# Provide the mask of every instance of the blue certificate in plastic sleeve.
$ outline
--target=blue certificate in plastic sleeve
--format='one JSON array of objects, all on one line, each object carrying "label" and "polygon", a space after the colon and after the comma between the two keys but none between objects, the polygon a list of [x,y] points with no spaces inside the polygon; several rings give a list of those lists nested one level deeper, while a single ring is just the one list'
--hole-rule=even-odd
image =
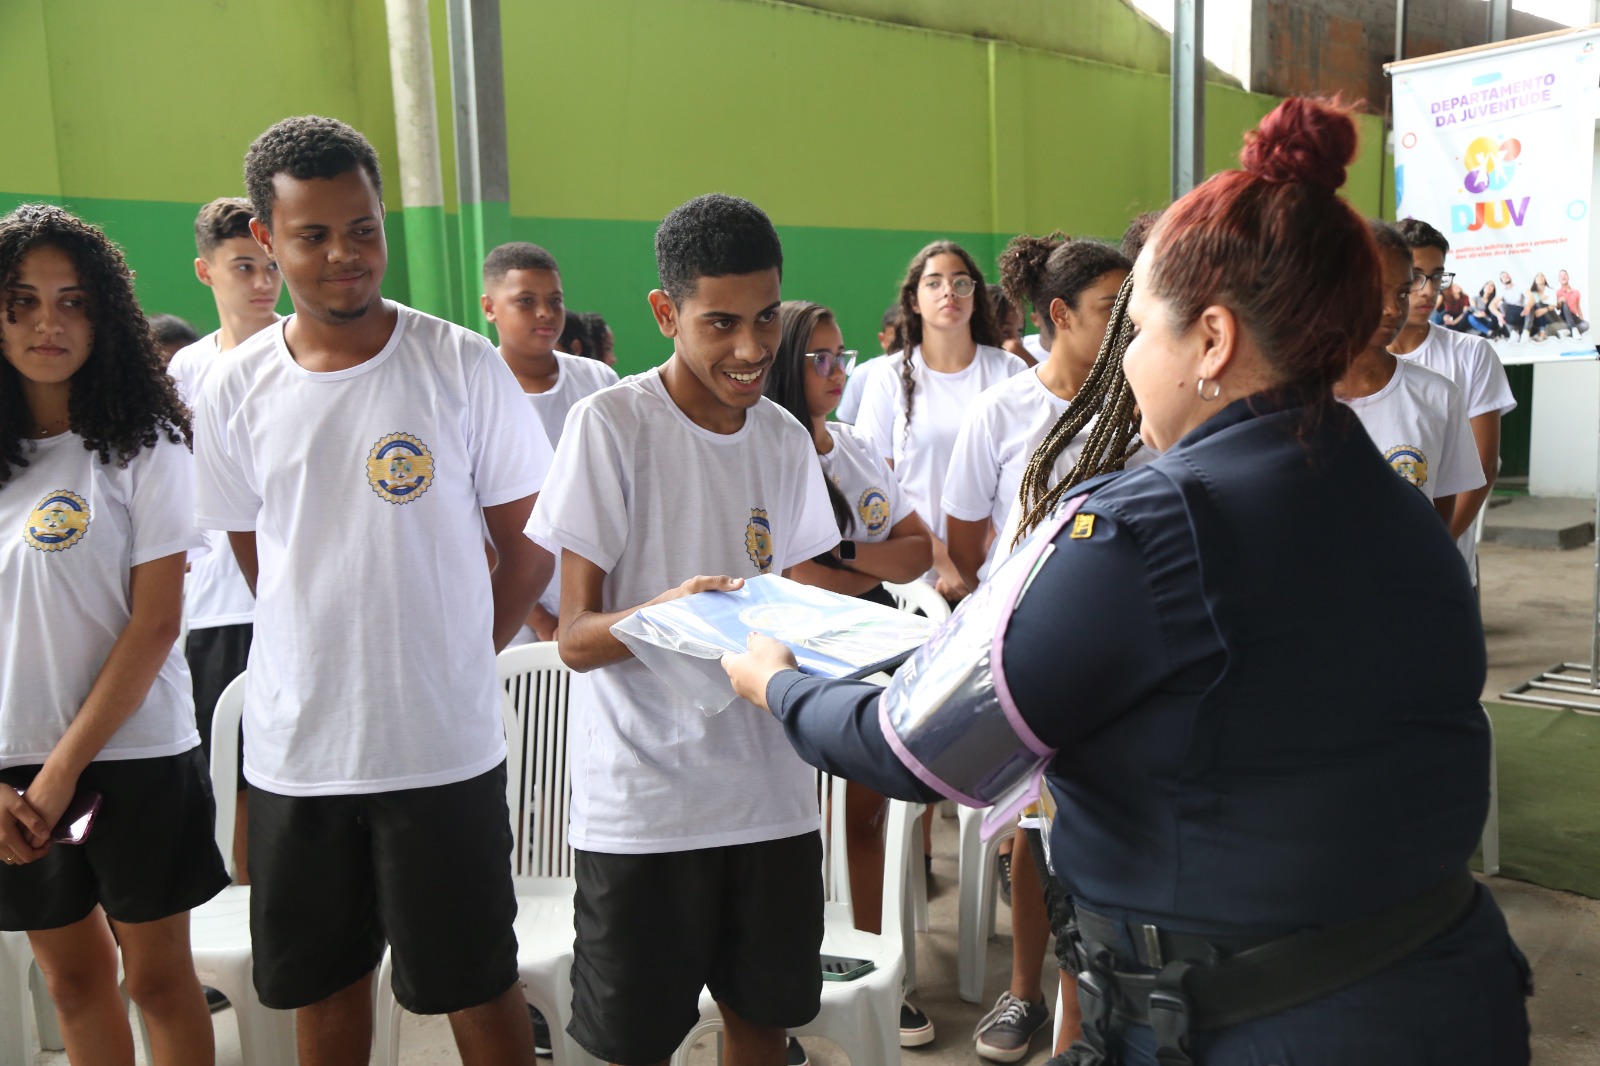
[{"label": "blue certificate in plastic sleeve", "polygon": [[900,663],[927,640],[935,626],[924,617],[792,581],[773,574],[749,579],[739,590],[705,592],[640,609],[612,627],[612,632],[651,670],[708,714],[720,712],[734,700],[735,695],[719,660],[723,654],[745,652],[749,634],[759,631],[790,646],[803,673],[830,678],[862,678]]}]

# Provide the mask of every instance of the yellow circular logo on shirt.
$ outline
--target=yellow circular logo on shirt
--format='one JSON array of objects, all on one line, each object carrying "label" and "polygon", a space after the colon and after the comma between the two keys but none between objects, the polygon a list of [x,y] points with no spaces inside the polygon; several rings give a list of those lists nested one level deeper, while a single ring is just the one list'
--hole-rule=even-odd
[{"label": "yellow circular logo on shirt", "polygon": [[868,535],[875,536],[890,528],[890,508],[886,493],[882,489],[874,487],[864,491],[858,501],[858,511],[864,530]]},{"label": "yellow circular logo on shirt", "polygon": [[1414,445],[1398,445],[1385,452],[1384,456],[1396,473],[1411,484],[1420,489],[1425,485],[1428,475],[1428,459],[1420,448]]},{"label": "yellow circular logo on shirt", "polygon": [[29,515],[23,534],[24,541],[35,549],[48,552],[67,551],[84,537],[91,519],[89,504],[80,496],[67,490],[56,490],[46,495]]},{"label": "yellow circular logo on shirt", "polygon": [[431,453],[421,440],[409,434],[395,433],[384,437],[375,444],[366,462],[369,484],[375,493],[391,504],[402,505],[413,501],[425,493],[434,480],[434,462]]},{"label": "yellow circular logo on shirt", "polygon": [[745,546],[750,559],[760,573],[764,574],[769,572],[773,561],[773,547],[771,526],[766,509],[753,508],[745,533]]}]

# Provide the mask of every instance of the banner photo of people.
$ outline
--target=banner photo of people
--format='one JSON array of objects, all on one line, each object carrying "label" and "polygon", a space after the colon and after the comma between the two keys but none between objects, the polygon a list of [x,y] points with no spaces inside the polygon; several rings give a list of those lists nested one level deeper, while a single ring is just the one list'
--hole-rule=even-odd
[{"label": "banner photo of people", "polygon": [[1455,276],[1439,290],[1433,322],[1490,339],[1504,363],[1542,362],[1565,357],[1595,357],[1597,337],[1590,335],[1592,177],[1600,68],[1600,31],[1564,35],[1545,42],[1465,54],[1395,71],[1394,94],[1396,218],[1418,218],[1441,230],[1452,246],[1444,268]]}]

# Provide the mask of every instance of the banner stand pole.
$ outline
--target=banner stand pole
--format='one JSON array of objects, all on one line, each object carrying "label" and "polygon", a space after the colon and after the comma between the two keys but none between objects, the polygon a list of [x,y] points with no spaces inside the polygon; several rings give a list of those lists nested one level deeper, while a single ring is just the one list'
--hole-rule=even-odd
[{"label": "banner stand pole", "polygon": [[[1600,433],[1597,433],[1597,475],[1595,533],[1595,574],[1591,618],[1591,657],[1588,663],[1562,662],[1502,694],[1501,699],[1573,710],[1600,715]],[[1596,344],[1596,354],[1600,357],[1600,344]]]}]

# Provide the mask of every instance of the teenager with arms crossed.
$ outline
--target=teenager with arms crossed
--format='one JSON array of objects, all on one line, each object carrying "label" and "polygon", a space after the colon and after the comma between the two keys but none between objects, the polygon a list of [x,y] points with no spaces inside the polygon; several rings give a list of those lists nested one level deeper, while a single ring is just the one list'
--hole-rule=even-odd
[{"label": "teenager with arms crossed", "polygon": [[[845,349],[842,333],[830,309],[807,301],[787,301],[780,306],[780,344],[767,378],[766,395],[808,428],[824,474],[828,495],[842,540],[832,551],[794,566],[793,579],[889,606],[896,605],[881,583],[916,581],[932,564],[930,536],[921,518],[907,506],[893,470],[855,426],[827,419],[838,402],[858,353]],[[880,932],[884,855],[883,828],[887,802],[883,796],[853,782],[847,785],[846,828],[853,912],[857,928],[874,933]],[[922,1046],[934,1040],[934,1026],[925,1013],[905,1002],[901,1012],[901,1046]]]},{"label": "teenager with arms crossed", "polygon": [[1450,531],[1464,557],[1473,581],[1477,581],[1476,544],[1473,527],[1498,474],[1501,419],[1517,406],[1506,373],[1491,344],[1451,323],[1447,307],[1443,326],[1430,322],[1430,312],[1441,291],[1459,293],[1454,274],[1444,268],[1450,245],[1441,232],[1420,219],[1404,219],[1395,225],[1410,247],[1417,288],[1412,294],[1404,326],[1387,349],[1393,354],[1444,375],[1455,384],[1463,400],[1484,481],[1480,487],[1457,493],[1449,520]]},{"label": "teenager with arms crossed", "polygon": [[1382,318],[1368,346],[1353,358],[1346,373],[1334,385],[1334,396],[1353,410],[1382,455],[1396,473],[1424,493],[1448,525],[1453,519],[1456,495],[1480,488],[1484,483],[1461,395],[1450,379],[1416,363],[1397,358],[1387,350],[1408,318],[1410,300],[1419,297],[1413,278],[1411,250],[1403,235],[1388,222],[1370,222],[1381,268]]},{"label": "teenager with arms crossed", "polygon": [[893,462],[907,499],[933,532],[934,570],[927,577],[948,600],[959,600],[969,590],[948,553],[941,493],[957,432],[968,407],[986,389],[1026,369],[1024,361],[997,347],[998,337],[982,274],[968,252],[952,242],[939,240],[925,247],[912,259],[900,290],[906,346],[867,381],[858,425],[884,456]]},{"label": "teenager with arms crossed", "polygon": [[[489,252],[483,267],[482,309],[488,321],[495,326],[501,355],[517,379],[539,419],[553,452],[559,440],[568,412],[583,397],[617,383],[618,376],[605,362],[566,353],[555,346],[567,318],[559,269],[553,256],[539,245],[513,241]],[[559,575],[555,573],[511,645],[555,639],[559,612]]]},{"label": "teenager with arms crossed", "polygon": [[[549,445],[508,367],[483,337],[382,298],[387,260],[378,158],[362,135],[337,120],[310,116],[283,120],[258,137],[245,159],[245,179],[255,213],[251,231],[279,264],[296,313],[245,342],[209,376],[200,414],[198,513],[202,526],[226,530],[258,601],[245,708],[245,774],[250,784],[251,918],[255,984],[265,1006],[295,1010],[302,1064],[365,1064],[372,1036],[372,973],[389,942],[397,1001],[416,1014],[447,1014],[464,1063],[530,1062],[534,1043],[517,976],[504,740],[493,656],[516,632],[548,577],[549,559],[521,534],[548,465]],[[484,527],[497,557],[492,572],[483,561]]]},{"label": "teenager with arms crossed", "polygon": [[[177,352],[167,368],[186,404],[194,411],[204,390],[203,381],[220,356],[278,320],[275,308],[283,285],[277,266],[250,233],[249,224],[254,212],[246,199],[225,196],[203,206],[195,221],[196,277],[211,290],[221,324],[218,330]],[[206,530],[207,550],[192,557],[185,585],[185,615],[189,630],[184,652],[193,679],[196,716],[204,752],[209,758],[212,717],[221,692],[247,667],[255,600],[239,569],[225,533]],[[249,884],[247,847],[248,795],[240,762],[233,854],[239,884]]]},{"label": "teenager with arms crossed", "polygon": [[[185,554],[204,543],[194,529],[189,422],[134,297],[131,272],[104,234],[54,206],[24,205],[0,221],[0,509],[0,587],[6,599],[0,626],[0,929],[25,930],[54,1002],[72,1062],[133,1066],[134,1048],[117,972],[145,1018],[156,1066],[187,1066],[215,1061],[210,1019],[190,954],[189,911],[219,892],[229,881],[212,837],[214,806],[195,721],[188,672],[173,644],[180,628]],[[104,798],[87,840],[76,847],[50,841],[73,798],[92,792]]]},{"label": "teenager with arms crossed", "polygon": [[808,1022],[819,1010],[822,898],[815,775],[788,750],[780,727],[745,708],[708,716],[657,679],[611,632],[611,626],[644,605],[706,590],[738,588],[746,577],[781,572],[831,549],[840,541],[810,435],[763,393],[779,341],[781,246],[767,215],[745,200],[714,194],[693,199],[667,215],[655,237],[661,287],[648,295],[652,313],[674,351],[664,364],[583,400],[573,410],[528,534],[562,550],[561,655],[579,675],[572,704],[585,709],[570,738],[573,787],[570,839],[576,852],[577,907],[572,1037],[603,1061],[634,1066],[665,1061],[697,1021],[700,989],[711,989],[726,1022],[725,1057],[734,1066],[783,1063],[786,1028]]}]

